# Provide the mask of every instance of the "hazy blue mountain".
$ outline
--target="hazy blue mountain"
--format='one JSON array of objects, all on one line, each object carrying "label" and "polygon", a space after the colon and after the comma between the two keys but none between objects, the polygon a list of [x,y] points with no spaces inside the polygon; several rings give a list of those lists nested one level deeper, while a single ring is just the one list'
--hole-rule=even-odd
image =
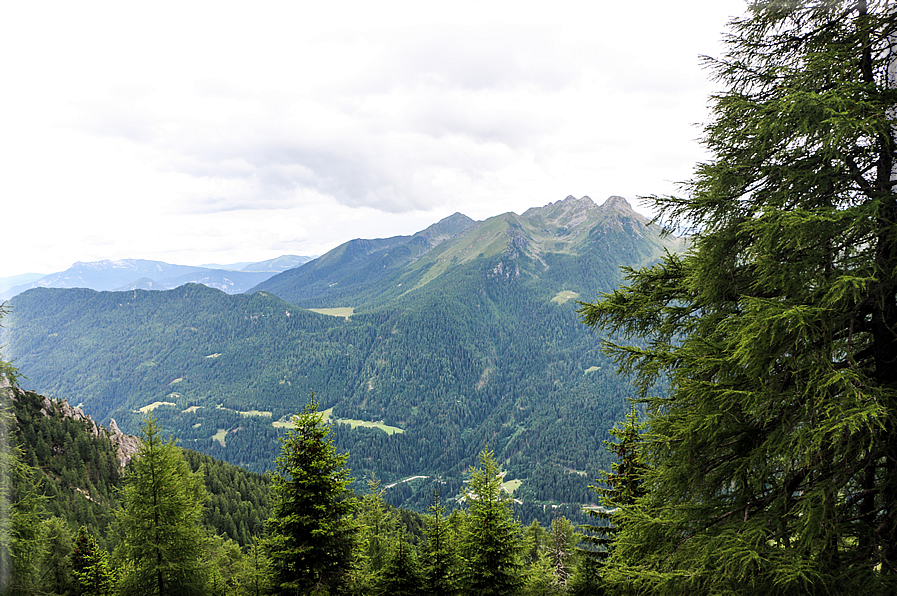
[{"label": "hazy blue mountain", "polygon": [[248,272],[282,272],[297,267],[315,259],[318,256],[283,255],[272,259],[259,262],[242,264],[244,265],[238,269]]},{"label": "hazy blue mountain", "polygon": [[506,479],[523,481],[514,496],[534,507],[595,500],[588,487],[610,460],[602,444],[608,428],[625,415],[632,390],[601,351],[601,338],[579,322],[575,300],[590,300],[621,282],[620,266],[650,263],[665,250],[682,250],[682,240],[662,236],[617,196],[598,206],[590,198],[570,198],[519,214],[507,213],[477,222],[458,213],[412,236],[349,241],[317,259],[264,281],[253,294],[231,295],[193,283],[165,292],[99,292],[91,290],[35,288],[14,298],[12,314],[5,320],[7,350],[34,390],[78,403],[101,423],[113,416],[124,432],[135,432],[148,409],[185,445],[258,472],[272,465],[284,423],[315,393],[334,420],[337,444],[350,452],[350,467],[360,481],[374,473],[388,485],[411,476],[427,477],[389,488],[392,503],[426,508],[435,487],[453,494],[478,451],[489,445],[508,472]]},{"label": "hazy blue mountain", "polygon": [[39,287],[66,288],[86,288],[104,291],[141,289],[154,290],[168,290],[187,283],[199,283],[230,293],[241,293],[260,283],[271,276],[307,262],[313,258],[293,255],[285,255],[275,259],[254,263],[240,263],[238,269],[175,265],[159,261],[135,259],[107,260],[92,262],[78,262],[65,271],[26,280],[8,288],[0,294],[0,299],[8,299],[28,289]]},{"label": "hazy blue mountain", "polygon": [[45,276],[45,274],[37,273],[26,273],[14,276],[0,278],[0,298],[4,297],[6,292],[17,286],[23,286],[35,281]]}]

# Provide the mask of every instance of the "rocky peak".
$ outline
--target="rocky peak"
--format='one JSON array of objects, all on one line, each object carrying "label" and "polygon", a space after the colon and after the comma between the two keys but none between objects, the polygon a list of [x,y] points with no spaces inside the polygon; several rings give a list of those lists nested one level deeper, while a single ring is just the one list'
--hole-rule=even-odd
[{"label": "rocky peak", "polygon": [[109,430],[99,425],[88,415],[83,412],[80,408],[69,405],[65,399],[57,401],[44,396],[41,410],[41,414],[48,418],[54,415],[60,415],[64,418],[69,418],[86,423],[92,435],[96,437],[105,437],[114,445],[122,468],[128,463],[139,449],[141,441],[136,436],[126,435],[119,429],[115,421],[111,418]]},{"label": "rocky peak", "polygon": [[130,435],[125,435],[119,428],[115,420],[110,418],[110,431],[109,440],[114,444],[122,466],[123,468],[138,451],[140,447],[140,441],[137,437]]},{"label": "rocky peak", "polygon": [[473,219],[459,212],[457,212],[449,216],[430,226],[424,230],[415,234],[415,237],[421,237],[427,240],[431,247],[435,247],[445,240],[453,237],[463,232],[476,222]]},{"label": "rocky peak", "polygon": [[644,225],[650,220],[634,210],[628,200],[623,197],[614,195],[608,198],[600,207],[601,211],[608,215],[619,214],[630,217],[635,219]]}]

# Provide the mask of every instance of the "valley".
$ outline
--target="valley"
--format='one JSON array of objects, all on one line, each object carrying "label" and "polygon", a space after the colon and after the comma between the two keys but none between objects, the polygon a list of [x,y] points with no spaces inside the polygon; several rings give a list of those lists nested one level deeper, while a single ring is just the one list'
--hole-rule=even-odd
[{"label": "valley", "polygon": [[412,236],[350,241],[317,259],[274,276],[244,294],[229,294],[203,285],[189,284],[165,291],[100,292],[87,289],[34,288],[15,297],[5,332],[8,353],[36,391],[77,403],[103,424],[114,418],[124,431],[134,433],[150,409],[165,433],[177,435],[183,445],[260,473],[270,468],[290,419],[314,394],[332,418],[337,448],[350,452],[349,466],[359,487],[375,476],[391,487],[386,496],[394,504],[424,510],[438,481],[459,487],[478,452],[487,447],[495,451],[519,500],[536,508],[563,503],[576,506],[596,500],[588,486],[611,461],[603,445],[608,429],[627,412],[632,390],[601,350],[601,339],[580,323],[577,300],[590,300],[620,284],[622,266],[638,266],[684,246],[680,238],[663,237],[622,199],[612,198],[599,206],[588,198],[570,198],[519,214],[503,214],[478,223],[458,213]]}]

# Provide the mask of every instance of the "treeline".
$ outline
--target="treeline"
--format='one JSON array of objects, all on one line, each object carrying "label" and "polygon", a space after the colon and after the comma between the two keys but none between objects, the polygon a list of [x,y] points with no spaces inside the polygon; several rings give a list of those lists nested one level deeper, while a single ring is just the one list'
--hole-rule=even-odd
[{"label": "treeline", "polygon": [[[305,311],[270,295],[230,296],[202,286],[187,286],[168,292],[99,293],[86,290],[35,290],[16,297],[10,321],[10,343],[24,372],[47,393],[69,397],[100,421],[113,417],[125,432],[136,432],[143,414],[137,410],[160,401],[153,412],[163,429],[179,438],[188,447],[260,473],[269,469],[278,449],[277,437],[284,433],[271,424],[299,409],[313,390],[337,418],[379,421],[404,429],[405,434],[389,436],[357,429],[336,434],[338,446],[351,454],[350,465],[360,479],[375,474],[387,484],[415,474],[461,479],[479,449],[488,444],[511,475],[524,480],[528,498],[547,504],[577,503],[588,490],[588,480],[610,464],[601,446],[607,428],[624,415],[630,389],[600,352],[596,338],[578,322],[574,303],[550,302],[559,287],[534,277],[492,278],[485,264],[474,262],[452,277],[454,283],[429,289],[391,309],[354,315],[349,321]],[[537,465],[552,469],[551,477],[531,473]],[[239,414],[253,410],[271,413],[263,418]],[[578,471],[561,483],[555,478],[566,470]]]},{"label": "treeline", "polygon": [[[339,454],[333,442],[333,425],[325,424],[313,405],[292,420],[297,427],[286,436],[273,476],[259,476],[191,450],[180,449],[151,418],[144,421],[140,450],[125,468],[102,429],[95,435],[89,422],[63,416],[55,403],[33,393],[12,388],[14,417],[6,419],[11,449],[0,454],[12,474],[1,495],[9,502],[11,529],[0,550],[12,572],[0,589],[0,594],[182,594],[213,595],[308,593],[278,575],[278,557],[295,549],[285,545],[281,521],[325,517],[330,506],[342,512],[327,530],[345,537],[344,556],[322,594],[434,594],[491,593],[484,586],[474,587],[489,574],[491,554],[479,551],[488,531],[501,556],[502,584],[495,593],[520,594],[595,593],[597,578],[591,556],[581,548],[583,538],[561,508],[551,510],[549,524],[522,523],[521,510],[501,487],[504,478],[491,452],[483,452],[465,482],[427,480],[419,489],[428,493],[425,515],[390,505],[382,482],[373,477],[358,491],[351,489],[345,453]],[[291,510],[293,494],[312,494],[315,488],[296,489],[305,480],[314,487],[332,485],[339,474],[341,491],[332,501],[320,500]],[[333,460],[318,473],[305,456],[284,464],[297,449],[319,454],[323,446]],[[309,443],[310,430],[317,433],[317,443]],[[317,557],[313,548],[304,557]]]}]

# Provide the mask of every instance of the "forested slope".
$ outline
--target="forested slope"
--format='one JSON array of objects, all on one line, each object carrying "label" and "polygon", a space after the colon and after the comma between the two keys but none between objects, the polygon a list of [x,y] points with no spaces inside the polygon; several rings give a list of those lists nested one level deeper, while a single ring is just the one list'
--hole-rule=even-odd
[{"label": "forested slope", "polygon": [[[496,452],[507,472],[506,480],[523,480],[514,495],[527,503],[593,502],[588,485],[609,462],[601,443],[608,429],[628,411],[629,387],[600,352],[600,340],[578,321],[576,302],[617,286],[620,266],[651,261],[666,248],[677,249],[677,239],[663,239],[619,198],[598,206],[589,199],[569,199],[518,215],[508,214],[473,224],[456,217],[412,238],[426,239],[430,248],[408,258],[379,286],[356,286],[337,294],[320,293],[297,305],[264,291],[234,296],[194,284],[166,292],[96,292],[84,290],[33,290],[16,297],[8,323],[10,352],[29,384],[40,391],[80,401],[86,411],[104,422],[113,416],[124,430],[134,433],[148,408],[185,446],[261,472],[269,467],[278,449],[279,422],[300,409],[314,391],[324,408],[332,408],[338,448],[350,451],[349,467],[360,481],[374,473],[388,484],[417,474],[428,478],[394,486],[392,502],[423,506],[431,496],[429,481],[459,485],[474,456],[487,445]],[[284,275],[289,279],[311,269],[322,287],[340,286],[327,275],[339,275],[347,253],[345,247]],[[403,247],[400,241],[369,242],[371,253],[361,261],[383,267],[383,257]],[[325,316],[299,307],[358,308],[353,316]]]}]

